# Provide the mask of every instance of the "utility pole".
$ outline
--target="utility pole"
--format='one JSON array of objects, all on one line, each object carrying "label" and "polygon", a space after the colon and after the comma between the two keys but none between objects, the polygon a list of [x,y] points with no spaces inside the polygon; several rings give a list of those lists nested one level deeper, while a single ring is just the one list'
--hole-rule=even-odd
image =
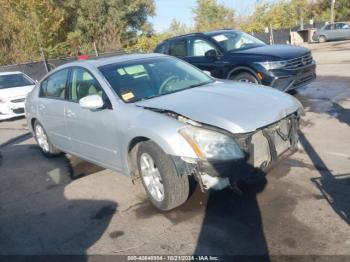
[{"label": "utility pole", "polygon": [[335,0],[332,0],[331,5],[331,23],[334,23],[334,14]]}]

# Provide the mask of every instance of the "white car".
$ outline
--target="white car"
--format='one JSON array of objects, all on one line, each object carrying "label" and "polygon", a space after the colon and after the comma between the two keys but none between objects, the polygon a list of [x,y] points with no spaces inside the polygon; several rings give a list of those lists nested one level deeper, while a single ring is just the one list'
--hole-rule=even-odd
[{"label": "white car", "polygon": [[16,117],[24,115],[24,105],[25,99],[27,95],[35,86],[35,82],[28,76],[21,72],[15,71],[17,72],[1,72],[0,75],[0,120],[10,119]]}]

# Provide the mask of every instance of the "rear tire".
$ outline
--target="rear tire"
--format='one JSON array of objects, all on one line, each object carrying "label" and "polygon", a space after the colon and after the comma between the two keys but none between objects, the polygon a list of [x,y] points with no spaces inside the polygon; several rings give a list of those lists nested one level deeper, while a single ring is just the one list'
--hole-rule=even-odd
[{"label": "rear tire", "polygon": [[39,147],[40,147],[41,151],[45,157],[51,158],[60,154],[61,152],[53,146],[49,139],[45,130],[41,124],[36,120],[34,124],[34,130],[35,138]]},{"label": "rear tire", "polygon": [[323,43],[327,42],[327,38],[325,36],[321,35],[321,37],[320,35],[318,39],[319,43]]},{"label": "rear tire", "polygon": [[189,193],[189,181],[188,176],[178,174],[174,162],[159,146],[152,141],[145,141],[139,147],[137,158],[137,163],[139,172],[144,188],[153,204],[160,210],[169,210],[181,205],[188,199]]},{"label": "rear tire", "polygon": [[231,76],[230,79],[236,81],[249,83],[258,84],[259,82],[257,78],[253,75],[251,73],[245,72],[243,72],[236,75]]}]

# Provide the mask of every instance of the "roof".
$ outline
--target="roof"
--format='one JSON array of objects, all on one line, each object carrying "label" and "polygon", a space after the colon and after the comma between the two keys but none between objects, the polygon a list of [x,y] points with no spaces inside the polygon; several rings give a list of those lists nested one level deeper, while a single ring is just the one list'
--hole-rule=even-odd
[{"label": "roof", "polygon": [[62,67],[72,66],[76,66],[89,64],[95,67],[99,67],[110,64],[120,63],[133,61],[150,58],[159,57],[165,56],[166,55],[150,53],[152,54],[128,54],[118,55],[107,57],[98,57],[85,60],[80,60],[68,63],[63,65]]},{"label": "roof", "polygon": [[161,43],[178,38],[194,36],[204,36],[202,35],[209,36],[216,35],[222,33],[224,33],[230,31],[238,31],[234,29],[221,29],[219,30],[203,32],[197,32],[181,35],[180,35],[166,39]]}]

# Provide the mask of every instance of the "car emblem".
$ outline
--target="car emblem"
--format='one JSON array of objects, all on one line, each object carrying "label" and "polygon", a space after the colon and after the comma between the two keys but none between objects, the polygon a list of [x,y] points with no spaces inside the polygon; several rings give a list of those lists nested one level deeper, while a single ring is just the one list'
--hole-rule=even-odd
[{"label": "car emblem", "polygon": [[301,59],[301,63],[304,65],[308,64],[307,63],[307,61],[305,57],[302,57]]}]

